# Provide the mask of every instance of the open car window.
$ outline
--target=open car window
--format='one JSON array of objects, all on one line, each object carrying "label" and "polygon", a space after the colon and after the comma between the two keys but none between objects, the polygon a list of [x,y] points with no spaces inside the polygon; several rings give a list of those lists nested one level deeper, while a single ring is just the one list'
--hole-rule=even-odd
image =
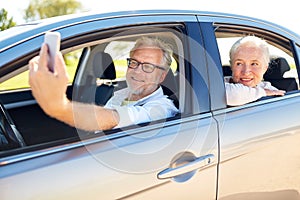
[{"label": "open car window", "polygon": [[262,38],[267,42],[269,46],[270,56],[270,61],[269,66],[267,71],[264,75],[263,80],[271,83],[275,87],[281,90],[285,90],[287,95],[294,92],[299,90],[299,80],[296,63],[294,57],[293,50],[292,46],[289,41],[284,38],[280,37],[276,38],[274,35],[270,35],[271,33],[255,29],[247,28],[240,27],[240,29],[231,29],[229,32],[226,28],[222,29],[220,26],[215,33],[217,42],[222,65],[223,77],[230,77],[232,73],[229,60],[229,52],[232,45],[239,39],[245,36],[249,35],[253,35]]},{"label": "open car window", "polygon": [[133,47],[137,39],[144,36],[157,37],[170,44],[171,44],[173,51],[171,68],[166,78],[161,85],[165,94],[172,99],[175,105],[182,111],[185,109],[180,105],[184,105],[184,98],[179,97],[184,95],[184,90],[180,90],[180,87],[184,87],[184,83],[179,84],[180,79],[179,74],[184,72],[184,62],[182,58],[183,52],[183,42],[178,35],[175,34],[173,30],[164,29],[156,32],[135,34],[132,34],[100,39],[85,46],[80,59],[77,72],[73,84],[73,90],[72,99],[82,102],[93,103],[104,106],[114,94],[117,91],[127,87],[126,78],[125,79],[127,68],[127,58],[129,58],[130,51]]},{"label": "open car window", "polygon": [[[162,85],[167,93],[163,93],[170,98],[179,109],[181,113],[185,111],[184,107],[186,99],[185,97],[185,72],[184,49],[185,42],[182,30],[182,25],[175,25],[168,28],[156,28],[158,27],[143,28],[137,27],[134,31],[124,32],[120,30],[121,34],[116,34],[115,30],[101,31],[97,31],[93,36],[79,35],[76,40],[70,39],[62,40],[61,51],[64,58],[69,76],[69,84],[66,92],[69,99],[86,103],[99,105],[103,106],[117,91],[127,87],[125,77],[127,69],[127,59],[131,50],[137,39],[144,36],[157,37],[172,45],[172,59],[171,70],[169,70],[170,79],[166,78]],[[25,144],[29,147],[49,144],[53,145],[57,142],[77,141],[79,139],[88,139],[91,137],[101,137],[102,134],[96,134],[103,131],[92,132],[77,129],[47,116],[39,106],[32,95],[28,82],[28,60],[26,60],[22,66],[6,75],[1,77],[0,92],[1,101],[7,110],[12,119],[12,123],[8,124],[9,129],[17,128],[21,134]],[[0,134],[1,146],[6,149],[14,149],[22,146],[17,137],[12,142],[8,140],[12,137],[4,132]],[[174,118],[151,121],[150,124],[158,124],[163,125],[168,120],[173,120]],[[133,129],[149,125],[148,123],[130,125],[126,129]],[[120,132],[120,129],[106,130],[108,134]],[[38,47],[35,53],[27,57],[30,59],[39,53]],[[9,146],[5,145],[16,141],[17,146]],[[174,119],[179,119],[176,115]],[[38,119],[39,123],[35,123]]]}]

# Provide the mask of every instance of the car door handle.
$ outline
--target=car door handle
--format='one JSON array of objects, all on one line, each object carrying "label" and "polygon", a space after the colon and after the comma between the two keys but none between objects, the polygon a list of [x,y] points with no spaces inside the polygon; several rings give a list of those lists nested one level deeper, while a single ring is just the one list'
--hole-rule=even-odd
[{"label": "car door handle", "polygon": [[200,168],[212,163],[215,157],[213,154],[207,154],[209,155],[202,156],[193,160],[194,161],[189,162],[186,164],[173,168],[168,168],[158,173],[157,177],[159,178],[157,179],[163,179],[172,178],[186,173],[194,171]]}]

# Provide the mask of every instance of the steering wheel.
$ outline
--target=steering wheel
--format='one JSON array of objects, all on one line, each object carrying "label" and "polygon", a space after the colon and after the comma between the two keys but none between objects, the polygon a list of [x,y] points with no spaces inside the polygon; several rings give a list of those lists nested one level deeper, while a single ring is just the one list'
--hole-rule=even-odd
[{"label": "steering wheel", "polygon": [[22,147],[26,146],[26,145],[22,136],[17,129],[10,116],[6,109],[4,107],[2,103],[0,101],[0,149],[9,149],[13,148]]}]

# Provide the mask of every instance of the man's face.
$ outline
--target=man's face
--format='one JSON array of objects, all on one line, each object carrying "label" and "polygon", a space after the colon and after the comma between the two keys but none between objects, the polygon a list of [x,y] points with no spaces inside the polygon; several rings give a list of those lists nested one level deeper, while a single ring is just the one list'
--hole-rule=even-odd
[{"label": "man's face", "polygon": [[[126,78],[127,84],[131,94],[132,95],[131,100],[137,100],[146,96],[150,94],[156,90],[158,86],[164,79],[167,71],[156,68],[154,70],[152,73],[147,73],[142,70],[142,65],[139,65],[136,69],[127,68]],[[131,58],[136,60],[136,61],[144,63],[145,62],[153,64],[161,67],[162,61],[163,53],[160,49],[151,47],[143,47],[136,50],[132,53]]]},{"label": "man's face", "polygon": [[232,74],[233,81],[236,83],[240,83],[246,86],[253,87],[257,85],[262,81],[264,73],[265,73],[268,67],[268,63],[267,62],[264,58],[262,50],[259,48],[254,46],[250,46],[246,43],[242,45],[241,45],[234,54],[231,62]]}]

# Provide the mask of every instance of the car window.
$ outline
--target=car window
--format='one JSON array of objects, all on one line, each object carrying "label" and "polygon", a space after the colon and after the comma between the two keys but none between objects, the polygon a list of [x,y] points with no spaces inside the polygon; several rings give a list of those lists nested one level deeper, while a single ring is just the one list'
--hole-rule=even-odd
[{"label": "car window", "polygon": [[[162,84],[163,86],[167,84],[167,91],[171,93],[166,95],[169,96],[176,97],[176,102],[179,101],[179,73],[182,69],[179,68],[179,63],[184,61],[176,59],[176,55],[183,55],[182,42],[178,37],[170,31],[161,32],[148,34],[147,33],[130,35],[119,37],[111,37],[108,39],[99,40],[89,44],[85,49],[78,67],[78,72],[74,82],[74,90],[72,98],[79,101],[91,103],[96,101],[96,104],[101,105],[105,105],[107,102],[117,91],[127,87],[126,80],[125,80],[127,69],[127,58],[129,58],[130,51],[135,44],[136,39],[145,36],[157,37],[172,44],[173,48],[173,53],[170,73]],[[111,64],[107,65],[101,61],[109,58]],[[176,105],[181,106],[177,102]],[[182,64],[181,67],[185,67]]]},{"label": "car window", "polygon": [[[133,47],[135,43],[134,41],[111,41],[106,47],[104,51],[105,52],[111,55],[116,69],[116,79],[123,80],[125,79],[127,68],[127,60],[125,59],[129,58],[129,53],[130,51]],[[178,64],[174,58],[175,57],[172,57],[172,61],[171,68],[174,75],[176,75],[175,73],[177,72],[178,68]]]},{"label": "car window", "polygon": [[[62,46],[61,51],[65,60],[70,78],[70,86],[67,90],[67,95],[71,100],[100,105],[104,105],[112,95],[119,90],[127,87],[125,79],[127,68],[127,60],[131,49],[134,45],[137,39],[143,36],[157,37],[170,43],[173,51],[171,69],[168,74],[171,78],[161,84],[172,92],[164,94],[172,99],[182,115],[183,113],[191,114],[191,108],[185,109],[185,81],[184,40],[181,32],[170,28],[157,31],[142,29],[139,26],[135,32],[119,36],[114,36],[115,32],[103,34],[100,30],[96,38],[94,35],[86,41],[79,36],[76,42],[66,40],[61,42],[68,45]],[[2,102],[9,111],[14,123],[24,139],[25,143],[29,146],[64,140],[71,140],[86,139],[86,137],[98,137],[102,134],[96,134],[97,132],[92,132],[76,129],[58,121],[46,115],[39,106],[32,95],[30,90],[19,90],[29,87],[28,82],[28,66],[22,66],[20,70],[14,71],[3,78],[7,79],[0,86],[2,93],[0,93]],[[110,70],[106,71],[108,67],[100,60],[105,57],[110,57],[115,73],[115,77]],[[153,124],[161,124],[167,120],[177,119],[182,116],[178,115],[173,118],[153,120]],[[126,129],[134,129],[140,126],[148,125],[148,123],[139,123],[139,124],[126,127]],[[108,134],[119,132],[119,128],[105,131]],[[37,119],[41,122],[36,123]],[[36,52],[38,55],[38,47]]]},{"label": "car window", "polygon": [[[7,80],[1,83],[0,84],[0,91],[15,90],[20,89],[24,89],[29,88],[28,78],[28,70],[18,74]],[[69,52],[63,55],[66,63],[67,71],[69,75],[69,83],[72,83],[75,75],[76,70],[79,60],[82,50],[83,49],[79,49],[71,52]]]},{"label": "car window", "polygon": [[[292,49],[289,45],[282,46],[283,42],[279,42],[277,43],[271,40],[269,40],[268,36],[264,36],[262,32],[260,36],[260,34],[256,33],[256,36],[260,37],[266,40],[269,46],[270,56],[270,60],[269,67],[267,71],[264,76],[264,80],[270,82],[275,87],[279,89],[284,90],[288,92],[299,90],[299,79],[295,62]],[[238,33],[234,32],[232,33],[228,33],[216,32],[217,42],[219,50],[222,66],[224,76],[231,76],[231,72],[229,60],[229,52],[231,47],[235,41],[246,35],[251,35],[251,32],[246,32]],[[286,41],[285,44],[289,44]]]}]

